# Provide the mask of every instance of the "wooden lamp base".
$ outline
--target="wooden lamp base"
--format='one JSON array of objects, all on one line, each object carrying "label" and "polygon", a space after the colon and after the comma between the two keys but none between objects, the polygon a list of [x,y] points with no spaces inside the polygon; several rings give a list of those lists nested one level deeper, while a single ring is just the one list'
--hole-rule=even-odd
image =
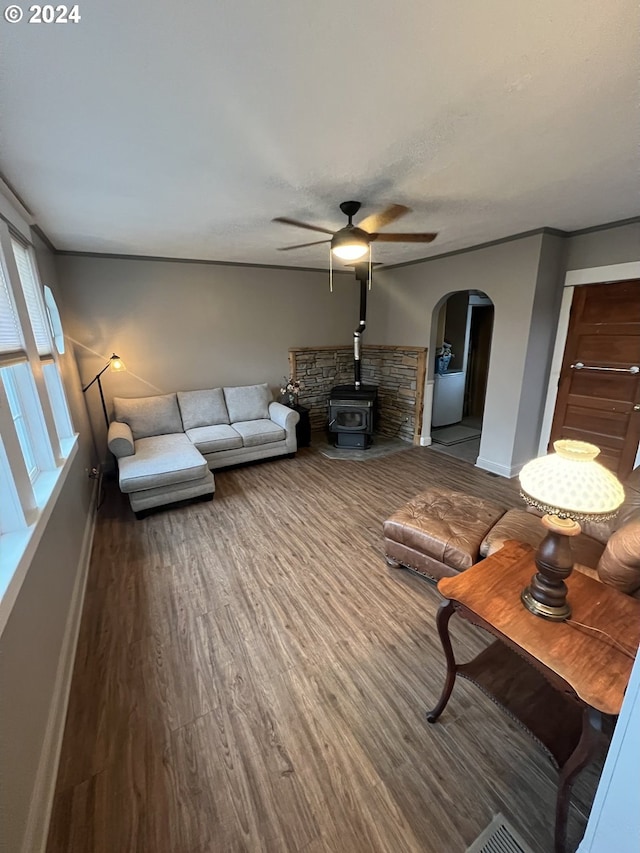
[{"label": "wooden lamp base", "polygon": [[554,621],[565,621],[571,614],[570,606],[567,600],[567,588],[564,581],[572,573],[573,565],[570,538],[581,533],[580,524],[570,519],[561,519],[553,515],[546,515],[541,519],[548,532],[538,548],[535,559],[537,570],[530,583],[521,593],[522,604],[534,615]]}]

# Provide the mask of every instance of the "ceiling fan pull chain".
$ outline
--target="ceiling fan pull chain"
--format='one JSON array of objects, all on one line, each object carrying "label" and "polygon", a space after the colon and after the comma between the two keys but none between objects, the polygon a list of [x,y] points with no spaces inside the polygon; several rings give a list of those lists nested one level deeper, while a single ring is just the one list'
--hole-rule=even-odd
[{"label": "ceiling fan pull chain", "polygon": [[329,249],[330,271],[330,293],[333,293],[333,275],[332,254],[331,249]]}]

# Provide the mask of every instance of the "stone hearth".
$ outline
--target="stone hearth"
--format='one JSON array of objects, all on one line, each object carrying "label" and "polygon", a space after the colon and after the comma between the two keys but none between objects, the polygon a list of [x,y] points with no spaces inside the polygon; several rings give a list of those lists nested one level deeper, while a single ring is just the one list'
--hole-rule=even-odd
[{"label": "stone hearth", "polygon": [[[361,377],[363,384],[378,386],[378,419],[376,432],[389,437],[396,437],[415,442],[419,440],[422,415],[427,349],[422,347],[370,345],[363,344],[361,354]],[[353,346],[347,345],[339,347],[310,347],[289,349],[290,375],[296,377],[303,385],[299,403],[309,408],[312,430],[323,430],[327,427],[329,393],[335,385],[352,384],[354,380]]]}]

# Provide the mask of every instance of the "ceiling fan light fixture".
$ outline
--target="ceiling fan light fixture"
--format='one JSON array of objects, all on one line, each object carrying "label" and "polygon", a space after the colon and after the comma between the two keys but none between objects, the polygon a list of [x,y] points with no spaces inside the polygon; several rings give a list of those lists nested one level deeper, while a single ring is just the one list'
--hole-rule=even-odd
[{"label": "ceiling fan light fixture", "polygon": [[353,261],[362,258],[367,252],[369,248],[369,242],[368,235],[362,230],[352,226],[347,226],[336,233],[331,240],[331,250],[333,254],[342,260],[347,261]]},{"label": "ceiling fan light fixture", "polygon": [[368,247],[360,244],[344,244],[346,245],[339,246],[332,249],[333,253],[342,260],[349,261],[358,260],[366,254]]}]

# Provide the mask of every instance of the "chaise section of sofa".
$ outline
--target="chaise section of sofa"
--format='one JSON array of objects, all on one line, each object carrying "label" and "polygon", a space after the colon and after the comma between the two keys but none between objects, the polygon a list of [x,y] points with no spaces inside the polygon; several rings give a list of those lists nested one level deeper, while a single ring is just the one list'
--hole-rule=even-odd
[{"label": "chaise section of sofa", "polygon": [[122,492],[127,494],[132,508],[138,517],[154,508],[189,499],[212,499],[215,488],[214,478],[205,460],[183,432],[176,393],[145,398],[114,398],[114,412],[116,420],[109,427],[108,444],[118,461],[119,486]]},{"label": "chaise section of sofa", "polygon": [[193,498],[212,499],[215,488],[213,469],[260,459],[294,454],[297,448],[296,437],[297,412],[272,400],[268,385],[261,384],[180,392],[141,398],[114,398],[114,420],[109,426],[108,445],[118,462],[119,484],[122,492],[128,494],[132,508],[139,517],[150,509]]}]

